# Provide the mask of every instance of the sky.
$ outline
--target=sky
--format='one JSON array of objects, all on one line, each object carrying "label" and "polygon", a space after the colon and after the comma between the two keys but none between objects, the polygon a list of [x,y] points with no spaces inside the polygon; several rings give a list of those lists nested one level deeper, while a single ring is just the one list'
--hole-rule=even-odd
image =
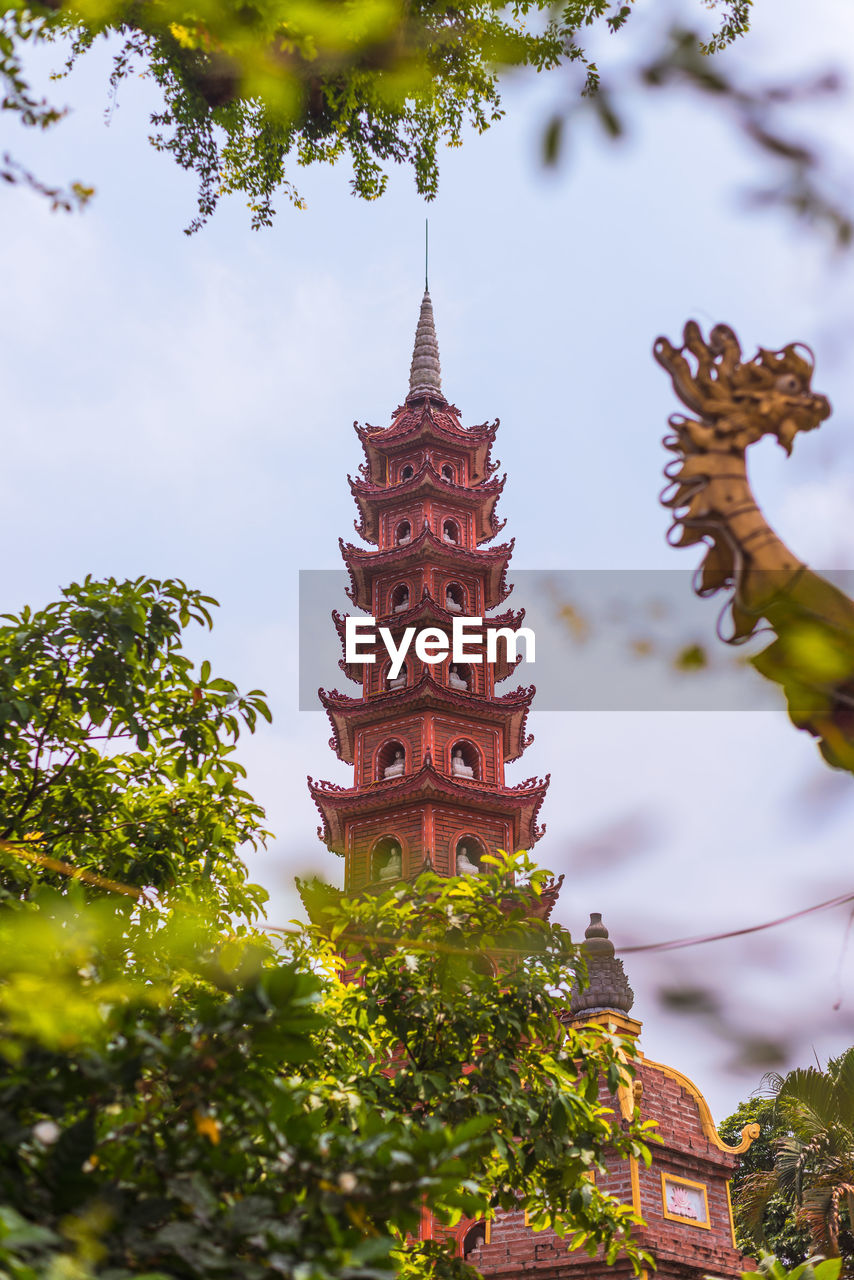
[{"label": "sky", "polygon": [[[10,188],[2,193],[0,344],[3,366],[2,609],[45,603],[82,574],[178,576],[221,601],[214,634],[190,637],[191,651],[243,687],[267,689],[275,720],[240,747],[252,791],[266,807],[276,840],[249,865],[271,894],[269,920],[279,926],[298,912],[294,874],[340,875],[341,863],[319,843],[306,773],[348,784],[351,772],[331,755],[324,715],[298,709],[298,570],[339,568],[338,537],[352,538],[355,511],[345,479],[362,460],[352,421],[385,424],[404,396],[423,281],[423,204],[408,172],[393,172],[386,196],[369,205],[350,196],[346,166],[296,174],[307,210],[281,205],[274,229],[254,234],[240,200],[230,200],[199,235],[181,234],[194,212],[194,181],[147,145],[147,114],[157,103],[146,81],[125,84],[109,126],[105,125],[107,50],[99,50],[60,89],[74,109],[52,134],[26,137],[3,121],[0,143],[49,177],[91,180],[98,195],[83,215],[51,214],[36,197]],[[431,280],[445,390],[470,425],[501,417],[497,454],[509,476],[501,505],[518,570],[684,570],[695,561],[665,545],[667,518],[659,504],[665,419],[678,406],[650,351],[657,334],[677,337],[686,318],[733,324],[747,349],[805,340],[817,353],[815,384],[835,404],[832,420],[797,444],[792,459],[762,444],[750,462],[763,510],[789,544],[816,567],[854,568],[854,398],[852,262],[779,214],[748,211],[742,192],[758,176],[756,158],[729,125],[685,98],[633,102],[630,137],[609,147],[592,126],[576,133],[556,174],[540,165],[542,126],[567,85],[521,79],[507,85],[505,121],[442,157],[440,194],[430,207]],[[556,915],[576,933],[600,910],[618,946],[731,930],[783,915],[851,888],[854,778],[830,772],[780,711],[536,711],[529,724],[537,739],[507,779],[552,773],[537,860],[567,877]],[[720,1119],[756,1086],[763,1069],[746,1049],[758,1037],[784,1043],[783,1067],[828,1058],[854,1039],[853,961],[845,908],[750,937],[676,952],[626,955],[646,1052],[697,1081]],[[799,69],[852,68],[854,23],[844,0],[815,0],[807,30],[796,0],[756,0],[754,29],[739,64],[772,80]],[[835,145],[848,134],[850,98],[810,115],[806,126]],[[661,993],[693,986],[714,990],[716,1004],[702,1017],[674,1010]]]}]

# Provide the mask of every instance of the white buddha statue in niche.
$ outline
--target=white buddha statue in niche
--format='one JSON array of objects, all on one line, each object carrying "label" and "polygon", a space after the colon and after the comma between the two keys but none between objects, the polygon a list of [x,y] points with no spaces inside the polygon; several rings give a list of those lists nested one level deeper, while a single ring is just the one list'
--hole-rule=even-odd
[{"label": "white buddha statue in niche", "polygon": [[474,772],[473,768],[465,763],[461,748],[457,747],[453,753],[451,763],[451,771],[454,775],[463,777],[474,778]]},{"label": "white buddha statue in niche", "polygon": [[462,604],[455,599],[450,589],[447,589],[445,593],[445,607],[448,612],[461,613],[463,608]]},{"label": "white buddha statue in niche", "polygon": [[448,678],[448,683],[450,687],[462,690],[468,690],[468,683],[459,667],[452,664],[449,669]]},{"label": "white buddha statue in niche", "polygon": [[458,544],[455,527],[449,523],[443,527],[443,540],[446,542],[454,545]]},{"label": "white buddha statue in niche", "polygon": [[456,858],[456,869],[458,875],[476,875],[480,874],[478,865],[470,860],[466,846],[458,847]]},{"label": "white buddha statue in niche", "polygon": [[407,589],[406,587],[399,597],[399,602],[394,607],[394,613],[400,613],[406,611],[409,607],[409,602],[410,600],[408,587]]},{"label": "white buddha statue in niche", "polygon": [[404,775],[405,769],[405,758],[402,749],[396,749],[394,760],[384,768],[383,774],[384,778],[390,778]]},{"label": "white buddha statue in niche", "polygon": [[387,860],[379,870],[377,878],[382,881],[396,879],[400,879],[402,872],[402,864],[401,851],[399,845],[392,845],[389,851],[389,855]]}]

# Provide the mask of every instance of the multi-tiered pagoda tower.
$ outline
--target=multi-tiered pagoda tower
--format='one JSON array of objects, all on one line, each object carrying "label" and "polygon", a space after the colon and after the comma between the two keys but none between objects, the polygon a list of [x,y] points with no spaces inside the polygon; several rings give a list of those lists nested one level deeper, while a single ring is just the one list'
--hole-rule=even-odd
[{"label": "multi-tiered pagoda tower", "polygon": [[[440,874],[476,874],[484,852],[531,848],[545,829],[537,824],[549,777],[507,786],[503,770],[530,744],[525,722],[535,689],[529,686],[498,696],[494,688],[516,668],[499,643],[496,662],[423,662],[408,652],[403,669],[392,677],[386,647],[365,648],[376,660],[365,664],[346,661],[346,617],[333,615],[345,652],[339,666],[362,687],[360,697],[320,691],[333,728],[331,747],[356,771],[352,788],[308,780],[324,823],[318,832],[330,849],[345,857],[345,886],[350,893],[431,868]],[[349,481],[361,515],[355,528],[370,547],[341,543],[353,605],[390,630],[397,646],[406,627],[435,628],[439,637],[451,637],[455,616],[487,618],[509,595],[506,575],[513,544],[492,545],[501,528],[494,511],[504,484],[490,455],[498,424],[463,428],[458,410],[443,397],[430,293],[424,293],[407,396],[388,428],[356,427],[365,455],[360,477]],[[638,1107],[642,1118],[656,1120],[661,1139],[648,1169],[636,1160],[607,1159],[606,1188],[644,1217],[636,1238],[656,1255],[658,1280],[699,1280],[708,1275],[737,1280],[744,1261],[735,1247],[728,1183],[738,1157],[758,1133],[758,1125],[747,1125],[736,1147],[721,1141],[702,1093],[676,1069],[648,1060],[638,1047],[635,1079],[620,1087],[616,1100],[602,1085],[602,1100],[626,1123]],[[462,1220],[452,1232],[458,1250],[489,1280],[518,1280],[523,1273],[547,1280],[628,1280],[632,1269],[624,1259],[611,1266],[568,1248],[551,1230],[534,1232],[522,1212],[498,1212],[492,1222]],[[568,1017],[579,1024],[595,1022],[637,1041],[642,1025],[630,1015],[634,996],[600,917],[594,917],[585,935],[590,985],[576,994]],[[485,627],[518,632],[525,613],[507,611],[485,622]],[[424,1208],[421,1236],[447,1234]],[[552,910],[559,881],[540,896],[543,912]]]},{"label": "multi-tiered pagoda tower", "polygon": [[[441,874],[474,873],[485,851],[530,849],[544,831],[537,820],[549,779],[532,778],[513,787],[505,783],[505,765],[519,758],[531,740],[525,725],[535,688],[526,686],[499,696],[494,687],[516,669],[505,642],[497,640],[498,661],[455,663],[450,655],[436,665],[421,661],[410,651],[397,678],[391,677],[389,651],[381,644],[372,649],[374,663],[346,662],[346,618],[333,615],[342,641],[342,671],[362,686],[360,697],[320,690],[333,730],[331,745],[341,760],[354,766],[353,788],[308,780],[324,823],[319,834],[331,850],[345,857],[345,882],[348,892],[382,880],[416,876],[428,865]],[[406,627],[434,628],[450,642],[454,617],[485,617],[503,603],[511,590],[505,578],[514,543],[494,544],[501,527],[494,512],[505,481],[490,455],[499,423],[463,428],[458,410],[442,395],[439,355],[429,291],[423,294],[407,397],[387,428],[355,426],[366,456],[358,478],[349,480],[360,514],[355,528],[369,547],[341,543],[353,604],[391,630],[397,645]],[[487,629],[518,631],[525,613],[508,611],[484,621]]]}]

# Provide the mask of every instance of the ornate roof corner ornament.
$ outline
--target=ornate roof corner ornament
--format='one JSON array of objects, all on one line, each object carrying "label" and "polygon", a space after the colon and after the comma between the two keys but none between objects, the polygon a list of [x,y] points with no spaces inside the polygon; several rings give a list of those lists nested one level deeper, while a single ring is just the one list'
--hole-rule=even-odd
[{"label": "ornate roof corner ornament", "polygon": [[[540,905],[537,914],[543,919],[548,920],[556,904],[566,875],[562,874],[556,878],[552,877],[541,886],[539,898]],[[545,824],[542,824],[542,831],[545,832]]]},{"label": "ornate roof corner ornament", "polygon": [[[769,526],[757,504],[747,476],[746,455],[749,446],[769,435],[790,454],[797,434],[817,428],[832,412],[827,398],[811,390],[814,357],[807,347],[795,342],[776,352],[760,348],[752,358],[744,360],[738,338],[727,325],[715,325],[706,342],[697,323],[688,321],[680,348],[660,336],[652,348],[656,360],[669,374],[676,394],[692,415],[672,414],[664,446],[675,456],[664,469],[668,482],[660,501],[674,513],[668,541],[678,548],[703,543],[706,549],[695,579],[695,592],[703,598],[724,590],[730,594],[719,624],[719,636],[733,645],[750,638],[765,621],[777,638],[750,661],[760,673],[783,687],[793,724],[817,737],[822,754],[832,765],[854,771],[854,601],[799,560]],[[729,635],[722,632],[723,618],[727,618]]]},{"label": "ornate roof corner ornament", "polygon": [[741,1154],[747,1151],[755,1140],[759,1137],[761,1131],[761,1127],[757,1122],[752,1122],[742,1127],[740,1141],[734,1145],[727,1145],[726,1148],[731,1154]]},{"label": "ornate roof corner ornament", "polygon": [[591,913],[590,922],[585,932],[585,941],[582,945],[588,972],[588,984],[573,991],[570,1006],[570,1014],[575,1019],[606,1011],[612,1011],[628,1014],[633,1005],[634,995],[623,967],[623,962],[616,957],[614,945],[602,920],[601,913]]},{"label": "ornate roof corner ornament", "polygon": [[429,292],[425,289],[416,331],[410,374],[409,398],[418,395],[433,394],[443,399],[441,388],[441,373],[439,351],[435,328],[432,303]]}]

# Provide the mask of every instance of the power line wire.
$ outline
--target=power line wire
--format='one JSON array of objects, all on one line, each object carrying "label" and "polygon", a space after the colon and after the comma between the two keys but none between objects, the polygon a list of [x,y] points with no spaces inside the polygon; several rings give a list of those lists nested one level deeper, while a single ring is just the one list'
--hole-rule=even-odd
[{"label": "power line wire", "polygon": [[656,943],[632,945],[616,948],[620,954],[627,954],[643,952],[676,950],[751,934],[779,926],[809,915],[854,901],[854,892],[848,892],[822,902],[763,923],[710,935],[701,935]]}]

